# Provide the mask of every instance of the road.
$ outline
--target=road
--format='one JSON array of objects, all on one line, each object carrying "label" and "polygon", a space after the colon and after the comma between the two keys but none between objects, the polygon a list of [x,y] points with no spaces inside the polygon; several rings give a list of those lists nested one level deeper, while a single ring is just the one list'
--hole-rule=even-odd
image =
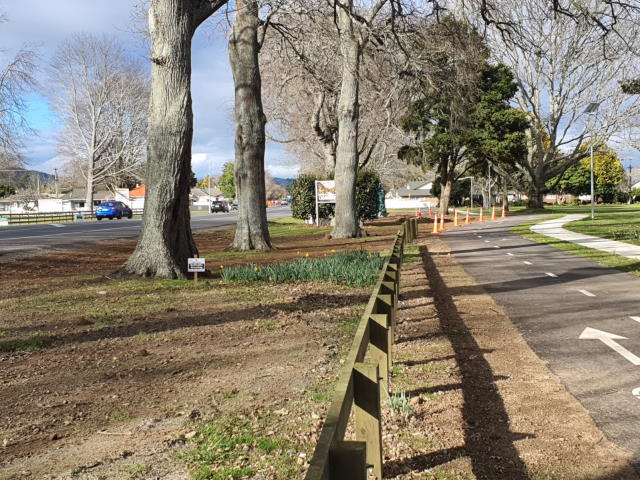
[{"label": "road", "polygon": [[634,454],[634,466],[640,474],[640,368],[640,322],[640,278],[598,264],[547,245],[538,244],[508,232],[509,227],[532,218],[513,217],[502,221],[477,224],[445,232],[442,237],[458,261],[508,313],[537,355],[545,361],[570,391],[591,414],[597,424],[608,438]]},{"label": "road", "polygon": [[[31,225],[0,227],[0,257],[9,254],[22,254],[32,251],[44,250],[54,248],[73,248],[93,241],[136,237],[139,233],[142,221],[138,219],[123,219],[121,220],[109,220],[53,224]],[[200,230],[235,225],[237,220],[237,212],[208,214],[192,215],[191,223],[194,230]],[[267,210],[269,220],[291,216],[291,211],[289,207],[274,207]]]}]

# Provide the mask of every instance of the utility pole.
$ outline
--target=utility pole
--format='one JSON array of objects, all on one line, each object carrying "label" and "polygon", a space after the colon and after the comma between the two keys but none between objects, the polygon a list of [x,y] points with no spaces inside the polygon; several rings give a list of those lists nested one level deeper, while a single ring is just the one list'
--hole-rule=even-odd
[{"label": "utility pole", "polygon": [[594,220],[595,216],[594,209],[595,209],[594,186],[594,166],[593,145],[593,141],[591,141],[590,150],[590,182],[591,204],[591,220]]}]

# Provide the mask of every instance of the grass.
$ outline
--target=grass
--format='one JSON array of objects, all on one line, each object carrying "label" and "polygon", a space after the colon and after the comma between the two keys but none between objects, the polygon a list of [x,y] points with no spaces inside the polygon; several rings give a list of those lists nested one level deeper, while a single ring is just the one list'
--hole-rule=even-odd
[{"label": "grass", "polygon": [[388,406],[390,410],[397,413],[402,415],[405,420],[409,419],[413,413],[413,411],[409,402],[409,399],[406,395],[404,391],[399,393],[390,395],[388,401]]},{"label": "grass", "polygon": [[310,235],[325,234],[331,232],[331,227],[316,227],[305,224],[303,220],[291,218],[283,218],[275,220],[269,222],[269,233],[272,238],[302,235]]},{"label": "grass", "polygon": [[290,471],[288,465],[293,459],[288,457],[296,452],[287,440],[271,437],[260,437],[256,435],[255,428],[245,419],[238,417],[231,417],[224,420],[214,420],[200,424],[193,439],[193,448],[181,455],[181,459],[188,465],[191,477],[196,480],[220,480],[253,478],[258,470],[268,469],[276,473],[268,478],[284,479],[289,477]]},{"label": "grass", "polygon": [[329,281],[333,283],[352,286],[365,286],[373,284],[385,259],[379,255],[360,250],[337,253],[323,258],[301,258],[287,262],[282,262],[271,265],[263,265],[251,264],[227,268],[222,270],[222,279],[227,282],[241,281],[246,282],[260,282],[289,283],[305,281]]},{"label": "grass", "polygon": [[[511,232],[538,243],[545,244],[564,250],[570,253],[590,259],[602,265],[620,270],[624,272],[640,276],[640,263],[636,260],[590,248],[569,242],[563,241],[531,231],[530,227],[536,224],[549,219],[547,219],[524,223],[510,228]],[[555,215],[550,218],[557,218],[561,215]]]},{"label": "grass", "polygon": [[34,352],[46,347],[52,343],[52,339],[39,332],[30,338],[24,339],[0,341],[0,352],[13,352],[17,351],[28,352]]},{"label": "grass", "polygon": [[565,225],[565,229],[578,233],[600,237],[640,245],[640,209],[631,210],[622,209],[612,209],[597,212],[595,220],[593,220],[589,217]]}]

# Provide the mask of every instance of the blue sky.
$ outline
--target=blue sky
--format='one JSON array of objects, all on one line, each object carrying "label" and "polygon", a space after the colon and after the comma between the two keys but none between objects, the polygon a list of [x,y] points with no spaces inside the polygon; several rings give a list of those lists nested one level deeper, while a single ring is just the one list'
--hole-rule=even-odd
[{"label": "blue sky", "polygon": [[[75,33],[107,34],[115,36],[133,56],[137,56],[146,61],[146,51],[141,39],[131,32],[134,30],[131,19],[134,6],[139,0],[59,0],[47,2],[40,0],[0,0],[0,8],[9,18],[10,22],[0,25],[0,47],[7,59],[24,45],[37,49],[42,67],[38,75],[43,86],[46,82],[46,67],[59,43]],[[226,34],[212,23],[203,25],[196,34],[193,45],[193,96],[194,118],[193,167],[198,177],[205,177],[210,165],[213,174],[219,173],[224,162],[233,160],[233,83],[226,50]],[[58,122],[43,95],[36,92],[27,97],[28,108],[27,119],[36,134],[26,139],[26,148],[24,155],[29,167],[48,172],[61,165],[56,149],[56,137]],[[296,176],[297,170],[290,162],[280,145],[271,143],[267,146],[266,165],[273,176]]]}]

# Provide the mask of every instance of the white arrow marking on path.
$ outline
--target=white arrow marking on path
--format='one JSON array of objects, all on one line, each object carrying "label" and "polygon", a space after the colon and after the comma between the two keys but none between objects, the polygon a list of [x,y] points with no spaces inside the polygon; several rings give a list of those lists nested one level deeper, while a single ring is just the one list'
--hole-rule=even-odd
[{"label": "white arrow marking on path", "polygon": [[640,317],[636,316],[630,316],[631,319],[635,321],[640,323]]},{"label": "white arrow marking on path", "polygon": [[633,395],[640,400],[640,387],[633,389],[632,391],[632,395]]},{"label": "white arrow marking on path", "polygon": [[524,264],[528,265],[532,265],[532,263],[528,261],[523,261]]},{"label": "white arrow marking on path", "polygon": [[640,358],[629,351],[617,343],[615,340],[623,340],[628,338],[606,332],[589,327],[587,327],[578,338],[581,339],[594,339],[599,340],[617,352],[633,364],[637,366],[640,365]]},{"label": "white arrow marking on path", "polygon": [[506,254],[509,256],[514,256],[514,254],[509,252],[509,253]]},{"label": "white arrow marking on path", "polygon": [[557,275],[553,273],[549,272],[546,272],[546,275],[553,278],[557,278]]}]

